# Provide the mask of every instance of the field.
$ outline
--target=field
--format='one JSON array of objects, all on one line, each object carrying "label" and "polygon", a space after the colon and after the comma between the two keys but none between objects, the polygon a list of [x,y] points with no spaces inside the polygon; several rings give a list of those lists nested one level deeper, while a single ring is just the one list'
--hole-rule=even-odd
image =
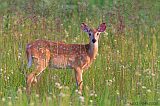
[{"label": "field", "polygon": [[[0,7],[0,87],[0,106],[7,106],[11,105],[16,106],[64,106],[82,106],[80,105],[89,106],[128,106],[132,105],[141,106],[141,105],[156,106],[160,105],[160,1],[156,0],[98,0],[67,0],[56,1],[46,0],[14,0],[16,1],[8,0],[2,0]],[[29,69],[27,67],[27,61],[25,49],[28,43],[37,39],[43,39],[55,41],[62,41],[68,43],[81,43],[85,44],[88,43],[88,35],[81,30],[80,26],[82,22],[84,22],[93,28],[97,27],[102,22],[106,22],[107,26],[107,30],[103,33],[101,35],[99,43],[99,52],[96,59],[89,69],[83,74],[83,93],[81,96],[78,92],[75,81],[74,71],[69,69],[63,70],[49,69],[48,67],[41,75],[41,77],[37,84],[33,87],[32,93],[29,98],[26,94],[26,81],[25,76],[31,72],[34,68],[34,66]]]}]

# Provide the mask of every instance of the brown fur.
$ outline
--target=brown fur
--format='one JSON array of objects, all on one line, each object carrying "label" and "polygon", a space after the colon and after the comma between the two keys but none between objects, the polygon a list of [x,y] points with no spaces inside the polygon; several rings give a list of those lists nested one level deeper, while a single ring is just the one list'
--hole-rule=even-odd
[{"label": "brown fur", "polygon": [[[92,33],[90,36],[90,40],[89,44],[84,45],[82,44],[68,44],[61,42],[54,42],[46,40],[37,40],[28,44],[26,50],[27,58],[30,65],[31,65],[33,59],[33,63],[35,64],[35,70],[30,73],[27,77],[27,91],[28,95],[30,93],[30,89],[32,85],[32,84],[37,82],[37,78],[36,77],[43,71],[44,71],[47,66],[57,68],[63,68],[63,69],[67,68],[74,69],[75,71],[75,75],[77,84],[79,87],[80,91],[82,91],[82,76],[83,70],[86,70],[92,63],[96,56],[98,52],[98,45],[99,33],[104,31],[106,27],[104,23],[102,24],[101,24],[99,28],[94,30],[90,30],[85,24],[82,24],[82,28],[85,32],[89,33],[93,32]],[[95,43],[92,42],[93,39],[97,42]],[[100,30],[99,32],[97,31]]]}]

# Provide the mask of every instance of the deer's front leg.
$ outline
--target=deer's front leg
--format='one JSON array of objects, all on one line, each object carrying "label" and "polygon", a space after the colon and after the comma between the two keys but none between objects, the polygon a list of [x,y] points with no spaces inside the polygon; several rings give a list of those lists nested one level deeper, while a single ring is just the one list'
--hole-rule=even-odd
[{"label": "deer's front leg", "polygon": [[81,94],[82,92],[83,82],[82,75],[83,71],[79,68],[78,68],[76,69],[75,70],[75,75],[77,86],[80,92]]}]

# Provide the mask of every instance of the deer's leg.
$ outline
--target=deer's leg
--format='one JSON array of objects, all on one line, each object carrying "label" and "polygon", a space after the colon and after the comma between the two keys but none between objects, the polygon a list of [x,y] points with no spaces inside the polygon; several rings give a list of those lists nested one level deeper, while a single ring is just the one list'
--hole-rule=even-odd
[{"label": "deer's leg", "polygon": [[27,76],[27,88],[26,86],[27,90],[27,94],[30,94],[30,90],[33,83],[37,83],[37,76],[39,76],[39,74],[43,72],[46,67],[48,66],[50,58],[50,51],[48,49],[42,48],[40,49],[38,50],[40,51],[34,51],[33,55],[34,53],[34,56],[35,62],[34,62],[36,66],[36,67],[35,71],[34,71]]},{"label": "deer's leg", "polygon": [[38,63],[35,70],[36,71],[34,71],[27,76],[27,94],[30,94],[30,90],[32,85],[36,83],[37,83],[37,78],[45,69],[48,65],[48,61],[44,60],[45,59],[41,59],[36,62]]},{"label": "deer's leg", "polygon": [[82,75],[83,71],[79,68],[78,68],[76,69],[75,70],[75,75],[77,86],[80,92],[81,94],[82,92],[83,82]]}]

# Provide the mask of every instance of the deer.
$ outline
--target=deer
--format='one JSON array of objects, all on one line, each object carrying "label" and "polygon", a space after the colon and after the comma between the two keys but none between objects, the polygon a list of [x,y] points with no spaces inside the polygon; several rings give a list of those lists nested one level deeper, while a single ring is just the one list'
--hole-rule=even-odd
[{"label": "deer", "polygon": [[97,27],[99,28],[91,29],[87,24],[83,23],[81,25],[81,29],[88,34],[89,38],[89,43],[87,44],[69,44],[62,42],[55,42],[48,40],[41,40],[39,39],[34,41],[27,44],[26,51],[28,63],[28,68],[30,68],[34,63],[34,69],[31,73],[26,76],[26,88],[27,94],[30,94],[32,85],[36,83],[37,83],[37,78],[47,67],[52,68],[52,67],[56,69],[73,69],[75,73],[75,76],[77,88],[80,93],[82,93],[83,83],[82,75],[84,71],[88,69],[96,58],[96,56],[98,52],[98,41],[101,33],[105,31],[106,29],[106,24],[104,23],[101,24]]}]

